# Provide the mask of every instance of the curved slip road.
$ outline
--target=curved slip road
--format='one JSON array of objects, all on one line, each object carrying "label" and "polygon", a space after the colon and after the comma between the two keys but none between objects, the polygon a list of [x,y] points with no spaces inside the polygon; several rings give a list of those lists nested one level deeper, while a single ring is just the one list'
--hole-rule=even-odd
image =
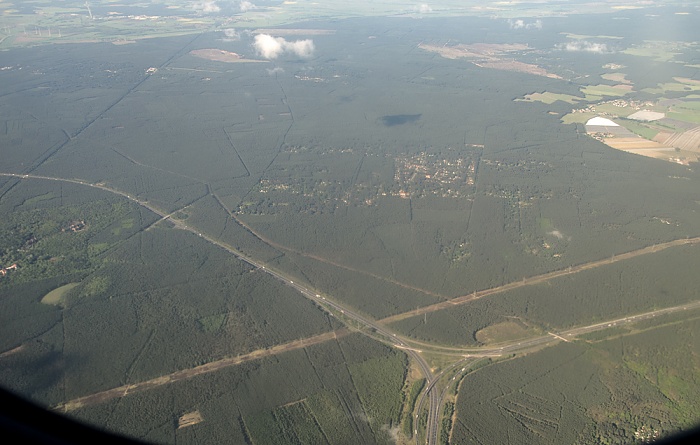
[{"label": "curved slip road", "polygon": [[[431,369],[425,360],[401,338],[382,325],[373,321],[343,305],[325,298],[308,288],[292,280],[281,273],[271,269],[255,259],[251,258],[223,242],[216,240],[183,222],[170,218],[171,214],[160,209],[127,193],[99,184],[94,184],[86,181],[28,174],[0,173],[0,176],[12,177],[20,179],[35,179],[66,182],[95,188],[122,196],[161,216],[161,220],[168,219],[178,228],[191,232],[203,239],[223,249],[240,260],[272,276],[286,285],[294,288],[304,296],[313,301],[341,322],[345,322],[344,317],[352,320],[364,327],[370,329],[386,338],[386,342],[403,350],[416,361],[427,382],[431,382],[433,377]],[[65,411],[98,401],[126,395],[130,392],[146,389],[186,378],[194,370],[185,370],[134,385],[128,385],[71,401],[59,407]],[[199,374],[208,372],[245,361],[240,357],[224,359],[195,368]],[[304,347],[312,344],[302,341],[270,348],[281,352],[298,347]],[[437,398],[431,390],[431,412],[436,409]],[[270,355],[257,352],[245,355],[249,359]],[[332,335],[335,339],[335,332],[313,337],[317,340],[324,335]]]},{"label": "curved slip road", "polygon": [[[430,404],[426,433],[428,445],[437,443],[439,431],[440,407],[442,400],[435,385],[444,372],[435,377],[427,363],[415,348],[410,347],[411,341],[387,329],[385,324],[466,303],[474,300],[526,286],[537,284],[556,278],[599,267],[676,246],[700,243],[700,237],[676,240],[617,255],[608,259],[594,261],[559,271],[550,272],[497,287],[484,290],[385,318],[377,321],[368,318],[337,302],[330,300],[246,255],[227,244],[217,240],[182,222],[170,218],[171,214],[126,193],[106,186],[77,179],[70,179],[28,174],[0,173],[1,176],[18,178],[22,180],[35,179],[66,182],[95,188],[121,196],[134,202],[160,216],[161,220],[170,219],[176,228],[188,231],[232,254],[238,259],[272,276],[286,285],[292,287],[345,324],[349,319],[385,337],[384,342],[404,351],[415,360],[426,379],[426,387],[421,398],[420,407],[424,402],[424,398],[428,396]],[[273,347],[266,350],[256,351],[234,358],[227,358],[132,385],[127,385],[70,401],[56,408],[66,411],[101,401],[181,380],[258,358],[304,347],[336,338],[336,331]],[[497,348],[471,348],[467,349],[431,347],[439,352],[467,357],[501,356],[560,341],[568,341],[579,335],[620,325],[627,324],[661,315],[700,307],[700,301],[608,321],[517,342],[511,342]]]}]

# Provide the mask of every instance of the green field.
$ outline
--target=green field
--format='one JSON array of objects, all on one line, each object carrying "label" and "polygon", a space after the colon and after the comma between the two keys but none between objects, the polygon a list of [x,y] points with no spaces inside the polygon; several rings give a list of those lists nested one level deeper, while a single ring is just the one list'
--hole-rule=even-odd
[{"label": "green field", "polygon": [[65,303],[67,294],[74,288],[81,283],[68,283],[49,292],[41,299],[41,303],[57,306],[63,306]]},{"label": "green field", "polygon": [[656,88],[646,88],[641,91],[652,94],[660,95],[665,94],[669,92],[679,92],[690,93],[700,91],[700,85],[691,85],[682,83],[672,82],[665,83],[659,84]]},{"label": "green field", "polygon": [[595,101],[599,100],[603,97],[621,97],[631,93],[632,92],[625,89],[616,88],[612,86],[600,84],[601,85],[594,85],[588,86],[581,88],[581,91],[584,95],[587,101]]}]

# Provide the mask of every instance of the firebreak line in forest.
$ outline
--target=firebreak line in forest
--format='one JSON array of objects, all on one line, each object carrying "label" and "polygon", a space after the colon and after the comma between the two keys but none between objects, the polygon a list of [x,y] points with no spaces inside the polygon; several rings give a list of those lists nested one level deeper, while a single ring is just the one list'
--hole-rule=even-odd
[{"label": "firebreak line in forest", "polygon": [[[420,309],[374,321],[353,312],[349,308],[345,308],[346,315],[355,314],[352,318],[379,331],[386,332],[385,323],[412,316],[439,310],[487,296],[529,285],[545,282],[551,279],[596,268],[608,264],[663,250],[675,246],[700,243],[700,237],[693,238],[689,237],[655,245],[614,256],[608,259],[594,261],[562,270],[543,274],[487,290],[477,291],[471,294],[428,306]],[[144,390],[154,386],[172,382],[173,376],[180,380],[187,377],[193,370],[178,371],[169,376],[164,376],[134,385],[128,385],[108,391],[109,395],[100,393],[73,401],[56,408],[66,410],[75,409],[94,397],[104,397],[111,398],[123,396],[137,388]],[[26,174],[0,173],[1,176],[23,179],[38,179],[68,182],[93,187],[122,196],[152,211],[163,218],[169,218],[168,214],[129,194],[100,184],[93,184],[87,181]],[[175,223],[175,227],[195,233],[213,244],[223,248],[241,260],[272,275],[286,283],[286,277],[265,267],[258,261],[209,236],[203,236],[196,228],[181,224]],[[208,372],[235,364],[241,357],[224,359],[225,363],[217,361],[206,364],[197,372]],[[432,381],[434,377],[427,364],[417,351],[406,347],[408,353],[419,362],[428,381]],[[289,281],[290,285],[298,290],[307,297],[315,295],[308,289]],[[438,399],[434,391],[430,391],[431,399],[430,414],[435,412]],[[412,341],[392,333],[394,341],[406,346]],[[343,312],[343,306],[335,302],[325,301],[328,305]],[[291,347],[290,343],[271,347],[273,351],[281,352],[280,348]],[[295,348],[304,347],[302,343],[298,343]],[[429,424],[427,430],[437,427]],[[317,341],[325,341],[318,337]]]}]

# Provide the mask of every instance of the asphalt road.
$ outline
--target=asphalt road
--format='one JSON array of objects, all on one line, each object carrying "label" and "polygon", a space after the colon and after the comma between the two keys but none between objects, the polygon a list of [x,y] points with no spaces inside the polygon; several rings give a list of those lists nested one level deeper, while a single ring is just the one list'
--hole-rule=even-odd
[{"label": "asphalt road", "polygon": [[[441,410],[445,395],[450,386],[446,385],[440,393],[436,385],[444,378],[451,375],[453,380],[471,363],[485,357],[499,357],[524,352],[550,344],[575,340],[578,336],[597,331],[631,324],[659,316],[691,310],[700,309],[700,301],[680,305],[647,312],[588,325],[558,332],[551,332],[546,335],[524,340],[508,342],[496,347],[484,348],[454,349],[446,353],[463,357],[462,359],[445,368],[428,383],[425,391],[419,402],[416,412],[420,414],[426,393],[431,394],[431,403],[426,430],[426,443],[430,445],[437,444],[440,430]],[[416,445],[421,445],[416,430],[414,432]],[[413,424],[417,425],[418,419],[417,413]],[[452,374],[459,366],[463,368],[456,373]]]},{"label": "asphalt road", "polygon": [[[514,341],[490,348],[444,348],[430,345],[431,351],[463,357],[446,368],[439,375],[434,376],[428,364],[410,342],[376,321],[370,319],[346,306],[331,300],[283,274],[272,269],[228,245],[200,232],[197,228],[189,226],[184,222],[170,218],[171,214],[160,209],[127,193],[102,185],[75,179],[69,179],[27,174],[0,173],[0,176],[66,182],[95,188],[121,196],[134,202],[160,216],[162,220],[170,219],[176,228],[188,231],[232,254],[238,259],[284,283],[314,302],[346,325],[348,319],[371,331],[365,335],[379,334],[385,342],[406,352],[416,363],[426,379],[426,387],[422,395],[416,413],[420,412],[427,396],[429,402],[428,421],[426,427],[426,441],[428,445],[435,445],[438,441],[441,414],[440,409],[448,386],[439,393],[437,383],[461,364],[465,365],[476,358],[492,356],[496,357],[525,351],[559,341],[570,341],[583,334],[618,326],[629,324],[666,314],[700,308],[700,301],[616,319],[558,332],[551,332],[546,335],[520,341]],[[555,272],[535,278],[539,281],[570,273],[572,270]],[[669,246],[697,242],[698,238],[665,243]],[[597,266],[600,261],[577,267],[582,270]],[[486,290],[478,293],[477,298],[490,294],[494,290]],[[458,298],[462,300],[474,299],[473,295]],[[429,311],[434,309],[430,306],[418,311]],[[420,445],[418,435],[415,434],[416,445]],[[636,254],[632,252],[624,255],[631,257]],[[413,424],[417,425],[418,415]],[[639,250],[646,252],[649,248]],[[523,279],[523,283],[531,283]],[[454,303],[446,302],[439,305]]]},{"label": "asphalt road", "polygon": [[[232,254],[238,259],[270,275],[286,285],[291,287],[326,310],[330,314],[345,323],[344,318],[352,320],[364,327],[386,338],[386,342],[390,343],[406,352],[418,365],[427,382],[432,382],[433,376],[431,369],[425,360],[400,337],[383,326],[348,308],[323,296],[282,274],[249,257],[230,246],[212,238],[193,227],[188,226],[185,222],[172,219],[168,213],[124,192],[101,185],[75,179],[69,179],[28,174],[0,173],[0,176],[13,177],[21,179],[38,179],[52,181],[68,182],[95,188],[122,196],[161,216],[161,220],[170,219],[176,228],[188,231]],[[430,414],[439,412],[437,391],[430,390],[426,391],[430,399],[430,406],[429,410]]]}]

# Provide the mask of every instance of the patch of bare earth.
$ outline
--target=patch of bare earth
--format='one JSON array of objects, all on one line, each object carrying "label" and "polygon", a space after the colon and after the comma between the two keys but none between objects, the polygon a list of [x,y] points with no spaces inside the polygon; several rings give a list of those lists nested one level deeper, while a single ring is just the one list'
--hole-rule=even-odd
[{"label": "patch of bare earth", "polygon": [[21,351],[24,347],[24,345],[21,345],[17,347],[7,351],[0,353],[0,358],[3,358],[12,355]]},{"label": "patch of bare earth", "polygon": [[[529,46],[524,44],[496,44],[479,43],[470,45],[460,44],[455,46],[420,44],[419,48],[427,51],[434,52],[445,58],[452,59],[462,58],[473,59],[472,63],[479,67],[508,71],[521,72],[551,78],[562,79],[558,75],[550,73],[539,66],[513,60],[513,53],[532,50]],[[502,57],[508,55],[508,60]]]},{"label": "patch of bare earth", "polygon": [[479,342],[487,345],[506,341],[510,341],[526,337],[531,334],[526,326],[522,322],[514,321],[504,321],[487,327],[476,332],[475,337]]},{"label": "patch of bare earth", "polygon": [[589,135],[611,147],[629,153],[666,161],[683,165],[698,162],[698,154],[700,150],[700,126],[682,133],[659,132],[651,141],[633,133],[622,126],[610,127],[603,126],[587,125],[586,128]]},{"label": "patch of bare earth", "polygon": [[653,139],[662,144],[678,148],[682,150],[694,152],[700,152],[700,125],[687,131],[680,133],[661,132]]},{"label": "patch of bare earth", "polygon": [[256,29],[252,34],[266,34],[278,36],[309,36],[326,35],[330,35],[335,34],[335,30],[329,29],[305,29],[301,28],[287,29],[267,29],[263,28],[261,29]]},{"label": "patch of bare earth", "polygon": [[629,84],[633,83],[630,80],[626,79],[626,74],[622,73],[609,73],[607,74],[603,74],[601,77],[604,79],[625,84]]},{"label": "patch of bare earth", "polygon": [[461,58],[497,58],[507,53],[530,50],[529,46],[522,44],[494,44],[479,43],[470,45],[460,44],[454,46],[421,44],[418,47],[424,50],[437,53],[443,57],[452,59]]},{"label": "patch of bare earth", "polygon": [[672,147],[665,146],[656,142],[647,140],[640,137],[611,137],[603,139],[604,143],[610,147],[622,150],[635,149],[645,149],[666,150],[673,151]]},{"label": "patch of bare earth", "polygon": [[236,53],[218,49],[201,49],[190,51],[190,54],[196,57],[208,60],[229,63],[258,62],[266,62],[264,61],[251,59],[247,59]]},{"label": "patch of bare earth", "polygon": [[517,72],[521,72],[534,75],[557,79],[561,79],[560,76],[548,72],[544,69],[535,65],[509,60],[499,60],[499,61],[480,63],[473,62],[476,66],[500,70]]},{"label": "patch of bare earth", "polygon": [[627,91],[631,91],[633,90],[633,86],[628,84],[616,84],[618,85],[614,85],[613,88]]},{"label": "patch of bare earth", "polygon": [[179,429],[195,425],[203,421],[203,418],[198,410],[190,413],[185,414],[178,419],[178,429]]}]

